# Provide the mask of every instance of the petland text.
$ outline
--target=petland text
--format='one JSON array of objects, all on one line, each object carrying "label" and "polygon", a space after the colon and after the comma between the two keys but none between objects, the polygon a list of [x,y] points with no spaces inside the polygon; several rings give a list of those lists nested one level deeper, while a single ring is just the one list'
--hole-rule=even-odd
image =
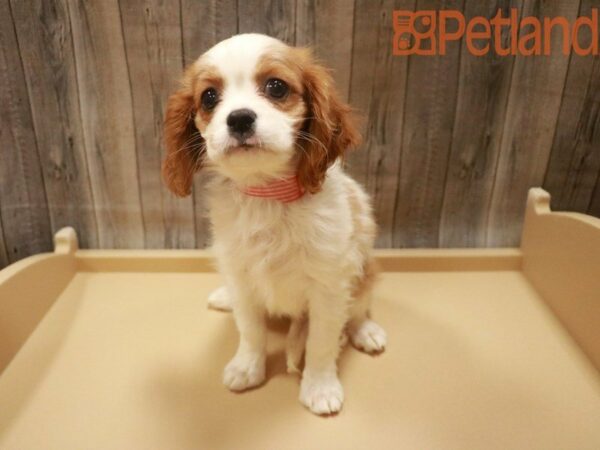
[{"label": "petland text", "polygon": [[508,17],[504,17],[501,10],[491,19],[479,16],[474,17],[467,21],[462,13],[454,10],[427,11],[412,11],[394,10],[393,15],[394,32],[393,54],[398,56],[409,55],[446,55],[447,43],[465,38],[468,51],[477,56],[483,56],[492,51],[501,56],[516,55],[550,55],[553,50],[552,39],[554,35],[556,45],[560,44],[563,54],[568,55],[572,51],[582,56],[599,54],[598,8],[591,9],[591,17],[581,16],[572,23],[564,17],[540,18],[530,16],[519,19],[518,9],[512,8]]}]

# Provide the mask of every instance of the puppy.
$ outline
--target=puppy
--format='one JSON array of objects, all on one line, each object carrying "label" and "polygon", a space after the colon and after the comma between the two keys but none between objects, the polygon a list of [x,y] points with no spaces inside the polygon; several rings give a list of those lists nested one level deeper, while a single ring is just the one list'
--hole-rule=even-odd
[{"label": "puppy", "polygon": [[222,41],[204,54],[185,71],[181,88],[169,98],[165,122],[166,159],[163,164],[163,176],[169,188],[180,197],[190,195],[194,172],[208,168],[214,175],[206,190],[214,240],[213,247],[225,285],[210,296],[214,306],[227,308],[231,303],[240,338],[237,353],[224,369],[223,382],[230,390],[239,391],[260,385],[265,379],[266,316],[270,315],[291,317],[289,366],[295,368],[305,346],[305,361],[300,390],[300,401],[316,414],[336,413],[341,409],[344,398],[336,367],[342,333],[346,332],[354,346],[370,353],[382,352],[386,343],[385,331],[369,318],[369,306],[375,271],[371,254],[376,228],[368,198],[360,186],[345,173],[337,162],[345,152],[359,143],[359,135],[352,121],[349,107],[337,96],[330,73],[315,62],[309,49],[291,47],[273,38],[257,34],[244,34]]}]

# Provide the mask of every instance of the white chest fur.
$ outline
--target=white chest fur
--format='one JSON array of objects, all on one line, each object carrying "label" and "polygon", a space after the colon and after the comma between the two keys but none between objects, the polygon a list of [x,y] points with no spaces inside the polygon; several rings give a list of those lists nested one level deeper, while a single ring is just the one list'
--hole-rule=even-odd
[{"label": "white chest fur", "polygon": [[350,238],[353,231],[351,212],[344,195],[340,195],[334,183],[326,183],[322,191],[316,195],[308,194],[296,202],[284,204],[275,200],[247,197],[227,182],[221,181],[213,185],[210,204],[214,238],[214,250],[218,258],[221,271],[231,283],[244,283],[243,290],[252,293],[255,301],[262,302],[269,313],[277,315],[299,316],[306,310],[307,292],[315,284],[335,285],[336,280],[345,279],[354,272],[361,271],[362,255],[351,256],[356,252],[356,243]]}]

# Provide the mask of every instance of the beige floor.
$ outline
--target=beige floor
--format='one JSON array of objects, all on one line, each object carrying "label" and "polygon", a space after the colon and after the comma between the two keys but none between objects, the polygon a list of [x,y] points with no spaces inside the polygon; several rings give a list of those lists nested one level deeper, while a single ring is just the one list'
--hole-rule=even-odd
[{"label": "beige floor", "polygon": [[267,384],[244,394],[229,393],[221,384],[221,370],[234,351],[237,335],[230,315],[205,309],[206,294],[220,282],[216,274],[162,273],[78,273],[0,378],[0,448],[4,450],[63,449],[462,449],[600,449],[600,378],[537,296],[520,272],[417,272],[385,274],[378,287],[374,316],[389,333],[389,349],[380,357],[370,357],[348,347],[341,356],[340,373],[346,392],[346,402],[341,415],[322,419],[307,412],[297,400],[299,377],[286,374],[279,327],[275,326],[271,336]]}]

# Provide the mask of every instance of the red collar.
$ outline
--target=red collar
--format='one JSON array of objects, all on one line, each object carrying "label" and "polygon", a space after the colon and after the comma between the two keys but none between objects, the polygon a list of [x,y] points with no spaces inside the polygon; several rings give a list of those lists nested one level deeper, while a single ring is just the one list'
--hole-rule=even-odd
[{"label": "red collar", "polygon": [[294,175],[287,178],[273,181],[268,184],[259,186],[249,186],[241,189],[243,193],[249,196],[272,199],[277,200],[283,203],[289,203],[299,199],[304,195],[305,191],[300,184],[297,176]]}]

